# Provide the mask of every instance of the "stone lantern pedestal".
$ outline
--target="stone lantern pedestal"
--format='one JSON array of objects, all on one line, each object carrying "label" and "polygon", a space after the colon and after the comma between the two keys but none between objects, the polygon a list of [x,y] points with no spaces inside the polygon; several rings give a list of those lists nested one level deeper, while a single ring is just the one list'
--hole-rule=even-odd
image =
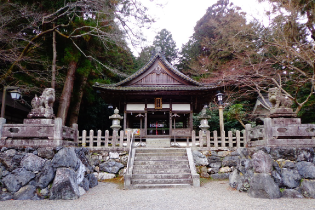
[{"label": "stone lantern pedestal", "polygon": [[112,120],[112,125],[109,127],[114,130],[112,131],[115,132],[115,130],[118,134],[118,130],[119,131],[121,127],[120,124],[120,120],[124,119],[123,118],[123,117],[119,115],[119,110],[116,108],[114,111],[114,112],[115,113],[108,118]]},{"label": "stone lantern pedestal", "polygon": [[208,119],[212,118],[210,116],[206,114],[206,108],[208,107],[204,106],[201,112],[201,114],[198,118],[200,119],[200,125],[199,127],[202,131],[202,137],[204,141],[202,142],[207,142],[205,141],[206,139],[206,132],[210,127],[208,123]]}]

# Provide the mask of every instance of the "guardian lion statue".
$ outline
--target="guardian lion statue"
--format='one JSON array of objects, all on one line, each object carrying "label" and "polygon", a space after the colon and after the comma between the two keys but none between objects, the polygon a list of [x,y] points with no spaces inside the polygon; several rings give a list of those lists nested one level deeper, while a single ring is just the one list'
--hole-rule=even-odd
[{"label": "guardian lion statue", "polygon": [[55,90],[52,88],[45,88],[41,96],[39,97],[38,98],[36,94],[35,96],[31,102],[33,109],[44,108],[48,109],[52,109],[54,101],[55,101]]},{"label": "guardian lion statue", "polygon": [[268,91],[268,98],[270,102],[271,103],[273,108],[291,108],[293,102],[292,101],[287,95],[281,93],[281,90],[279,88],[275,87],[276,88],[270,88]]}]

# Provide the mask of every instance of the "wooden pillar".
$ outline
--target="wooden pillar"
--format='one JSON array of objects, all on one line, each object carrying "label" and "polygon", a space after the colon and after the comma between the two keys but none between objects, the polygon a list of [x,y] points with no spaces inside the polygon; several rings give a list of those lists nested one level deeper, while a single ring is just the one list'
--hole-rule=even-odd
[{"label": "wooden pillar", "polygon": [[123,129],[126,130],[127,128],[127,106],[125,103],[124,108],[124,120]]}]

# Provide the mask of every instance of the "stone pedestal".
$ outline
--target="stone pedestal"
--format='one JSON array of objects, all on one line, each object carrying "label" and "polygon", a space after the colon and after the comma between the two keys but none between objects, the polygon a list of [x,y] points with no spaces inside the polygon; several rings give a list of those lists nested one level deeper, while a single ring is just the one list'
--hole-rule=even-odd
[{"label": "stone pedestal", "polygon": [[147,138],[146,141],[146,147],[149,148],[169,148],[170,146],[170,138]]},{"label": "stone pedestal", "polygon": [[285,117],[286,118],[296,117],[297,115],[294,113],[292,108],[271,108],[270,111],[270,117],[273,118]]}]

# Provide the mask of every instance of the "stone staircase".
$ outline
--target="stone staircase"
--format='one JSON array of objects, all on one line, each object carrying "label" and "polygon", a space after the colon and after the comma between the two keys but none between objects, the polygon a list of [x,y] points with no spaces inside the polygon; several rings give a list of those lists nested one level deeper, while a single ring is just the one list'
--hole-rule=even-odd
[{"label": "stone staircase", "polygon": [[132,168],[132,173],[130,179],[130,186],[126,188],[136,189],[141,188],[160,188],[183,187],[200,186],[199,175],[196,173],[194,165],[190,148],[186,149],[176,148],[136,148],[133,153],[134,155],[131,168]]}]

